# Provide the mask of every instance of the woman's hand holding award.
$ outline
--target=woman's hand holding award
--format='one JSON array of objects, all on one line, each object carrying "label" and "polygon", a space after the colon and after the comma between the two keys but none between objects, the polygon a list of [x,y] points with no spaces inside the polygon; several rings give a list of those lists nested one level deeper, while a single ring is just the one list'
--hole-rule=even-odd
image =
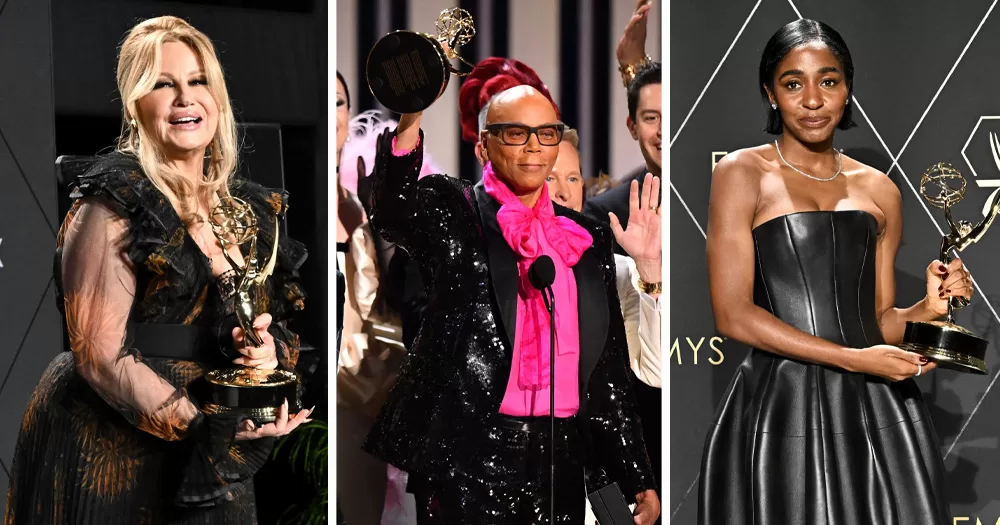
[{"label": "woman's hand holding award", "polygon": [[[256,298],[261,296],[266,279],[270,276],[276,263],[279,231],[277,213],[274,217],[274,238],[269,257],[261,270],[257,256],[258,221],[252,209],[245,201],[227,195],[212,212],[209,222],[227,260],[236,273],[234,300],[236,318],[244,333],[247,346],[260,347],[265,343],[254,327],[254,322],[260,314],[265,313]],[[202,408],[207,413],[239,412],[261,424],[276,421],[280,407],[287,398],[290,412],[298,412],[298,376],[291,371],[243,366],[211,371],[206,375],[208,397]],[[248,244],[250,248],[243,254],[244,264],[238,264],[229,253],[230,246],[240,247]]]},{"label": "woman's hand holding award", "polygon": [[[988,374],[988,369],[985,362],[985,352],[989,342],[967,329],[954,323],[953,312],[968,305],[969,301],[963,297],[950,297],[947,315],[943,321],[908,322],[900,348],[917,353],[935,361],[941,367],[976,374]],[[927,170],[921,180],[921,193],[928,203],[944,210],[950,232],[942,238],[939,259],[947,265],[952,259],[954,253],[960,252],[981,239],[1000,211],[1000,191],[996,194],[990,203],[984,218],[976,225],[966,221],[954,222],[950,208],[963,199],[967,183],[959,171],[950,164],[938,163]]]}]

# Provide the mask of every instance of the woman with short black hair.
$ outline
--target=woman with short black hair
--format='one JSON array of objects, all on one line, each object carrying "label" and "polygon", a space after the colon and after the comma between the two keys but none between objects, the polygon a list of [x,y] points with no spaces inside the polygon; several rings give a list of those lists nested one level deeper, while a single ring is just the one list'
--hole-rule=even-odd
[{"label": "woman with short black hair", "polygon": [[971,278],[958,258],[948,265],[934,260],[926,269],[927,296],[909,308],[896,308],[894,264],[902,232],[900,192],[887,175],[844,155],[833,147],[835,130],[852,128],[851,106],[855,70],[847,45],[837,32],[819,21],[799,20],[783,26],[765,46],[760,65],[761,92],[768,107],[767,131],[778,136],[774,142],[733,152],[720,161],[712,176],[707,243],[710,291],[718,332],[754,348],[735,373],[707,437],[701,472],[699,523],[715,525],[772,524],[939,524],[951,520],[944,490],[944,468],[939,441],[917,384],[910,378],[930,372],[936,364],[899,348],[907,321],[929,321],[945,314],[950,297],[972,297]]}]

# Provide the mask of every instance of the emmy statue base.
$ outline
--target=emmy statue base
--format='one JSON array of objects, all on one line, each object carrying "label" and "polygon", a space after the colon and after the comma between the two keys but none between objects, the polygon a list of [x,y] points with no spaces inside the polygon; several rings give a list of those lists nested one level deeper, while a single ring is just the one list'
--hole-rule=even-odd
[{"label": "emmy statue base", "polygon": [[[978,374],[988,374],[988,369],[985,362],[985,353],[989,342],[966,329],[952,322],[942,321],[929,321],[925,322],[908,322],[904,334],[904,342],[899,345],[901,349],[916,353],[936,362],[938,367]],[[961,353],[950,349],[961,348]]]},{"label": "emmy statue base", "polygon": [[277,418],[279,408],[287,398],[289,405],[289,413],[293,414],[301,409],[298,399],[298,379],[294,373],[281,370],[265,370],[247,367],[216,370],[206,374],[207,388],[207,398],[203,403],[202,410],[208,414],[237,412],[260,423],[274,422]]},{"label": "emmy statue base", "polygon": [[[908,322],[899,348],[922,355],[935,362],[939,367],[975,374],[989,374],[985,359],[988,341],[954,322],[953,312],[968,305],[969,301],[963,297],[951,297],[948,302],[947,317],[942,321]],[[951,207],[963,199],[966,187],[966,181],[959,171],[950,164],[938,163],[927,170],[921,180],[921,194],[931,204],[944,210],[950,231],[942,240],[938,259],[947,264],[952,260],[952,254],[960,252],[982,237],[1000,211],[1000,192],[994,197],[983,220],[974,225],[967,221],[953,221]]]},{"label": "emmy statue base", "polygon": [[[278,213],[274,215],[274,237],[270,256],[261,270],[257,256],[258,222],[252,209],[246,202],[231,196],[225,196],[211,214],[210,221],[213,232],[223,248],[222,252],[237,276],[233,283],[220,287],[224,296],[233,301],[237,320],[245,335],[246,344],[253,347],[263,346],[264,342],[253,326],[258,314],[254,300],[273,271],[277,256],[279,230]],[[282,370],[266,370],[246,366],[210,371],[206,376],[206,387],[201,410],[207,414],[240,413],[262,424],[275,421],[281,406],[288,400],[290,414],[300,410],[298,391],[299,379],[293,372]],[[249,243],[249,248],[243,256],[244,264],[239,264],[230,256],[229,249],[234,246],[238,247]]]}]

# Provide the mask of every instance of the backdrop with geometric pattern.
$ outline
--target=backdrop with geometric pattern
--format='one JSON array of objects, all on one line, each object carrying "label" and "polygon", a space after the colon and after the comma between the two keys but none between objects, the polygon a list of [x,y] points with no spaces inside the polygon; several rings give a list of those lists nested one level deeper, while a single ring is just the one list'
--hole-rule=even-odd
[{"label": "backdrop with geometric pattern", "polygon": [[54,169],[55,139],[52,56],[52,35],[50,29],[50,2],[35,0],[0,0],[0,67],[4,80],[0,95],[0,335],[0,422],[0,466],[5,474],[0,477],[0,490],[6,495],[11,458],[26,403],[43,370],[62,345],[61,318],[55,306],[53,291],[52,270],[56,232],[61,218],[57,216]]},{"label": "backdrop with geometric pattern", "polygon": [[[757,70],[763,45],[780,26],[801,17],[824,21],[845,38],[855,63],[855,129],[836,133],[835,148],[888,174],[901,191],[905,230],[896,263],[897,304],[907,306],[924,297],[925,266],[936,257],[942,233],[947,227],[941,211],[926,204],[919,194],[920,175],[935,162],[951,162],[969,181],[965,200],[955,208],[956,219],[981,220],[984,205],[1000,185],[1000,159],[991,150],[991,136],[1000,138],[1000,17],[995,0],[970,0],[944,3],[925,0],[848,0],[837,2],[814,0],[676,0],[671,3],[670,169],[671,323],[669,365],[671,369],[671,458],[670,507],[662,512],[671,523],[690,524],[696,521],[699,471],[705,436],[736,367],[747,356],[748,346],[717,337],[709,298],[705,254],[705,236],[711,173],[715,163],[724,153],[774,140],[762,131],[767,111],[758,93]],[[972,305],[957,314],[957,322],[992,341],[987,351],[988,376],[975,376],[941,369],[917,380],[930,409],[945,461],[947,494],[956,523],[995,523],[1000,517],[1000,475],[1000,388],[994,388],[1000,369],[1000,273],[993,264],[1000,253],[1000,232],[997,228],[961,254],[977,285]]]}]

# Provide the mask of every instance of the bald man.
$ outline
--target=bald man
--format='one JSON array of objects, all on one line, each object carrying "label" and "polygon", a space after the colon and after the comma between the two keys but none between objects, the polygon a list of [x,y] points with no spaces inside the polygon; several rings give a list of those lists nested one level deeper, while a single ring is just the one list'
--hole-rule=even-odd
[{"label": "bald man", "polygon": [[[418,262],[428,291],[428,307],[398,379],[366,443],[365,450],[410,474],[410,489],[417,502],[419,524],[549,524],[549,414],[555,412],[556,522],[580,524],[584,515],[584,470],[590,471],[586,487],[592,490],[616,480],[628,500],[636,501],[635,523],[652,525],[660,509],[632,393],[625,330],[617,294],[609,228],[550,201],[545,182],[556,160],[565,125],[558,121],[552,103],[534,88],[519,85],[492,99],[479,139],[485,165],[482,180],[474,186],[464,180],[434,175],[418,180],[423,140],[419,115],[404,115],[395,133],[387,132],[379,139],[370,222]],[[555,378],[550,377],[549,319],[541,294],[528,283],[527,271],[542,254],[551,258],[555,268]],[[555,392],[554,410],[550,408],[550,388]]]}]

